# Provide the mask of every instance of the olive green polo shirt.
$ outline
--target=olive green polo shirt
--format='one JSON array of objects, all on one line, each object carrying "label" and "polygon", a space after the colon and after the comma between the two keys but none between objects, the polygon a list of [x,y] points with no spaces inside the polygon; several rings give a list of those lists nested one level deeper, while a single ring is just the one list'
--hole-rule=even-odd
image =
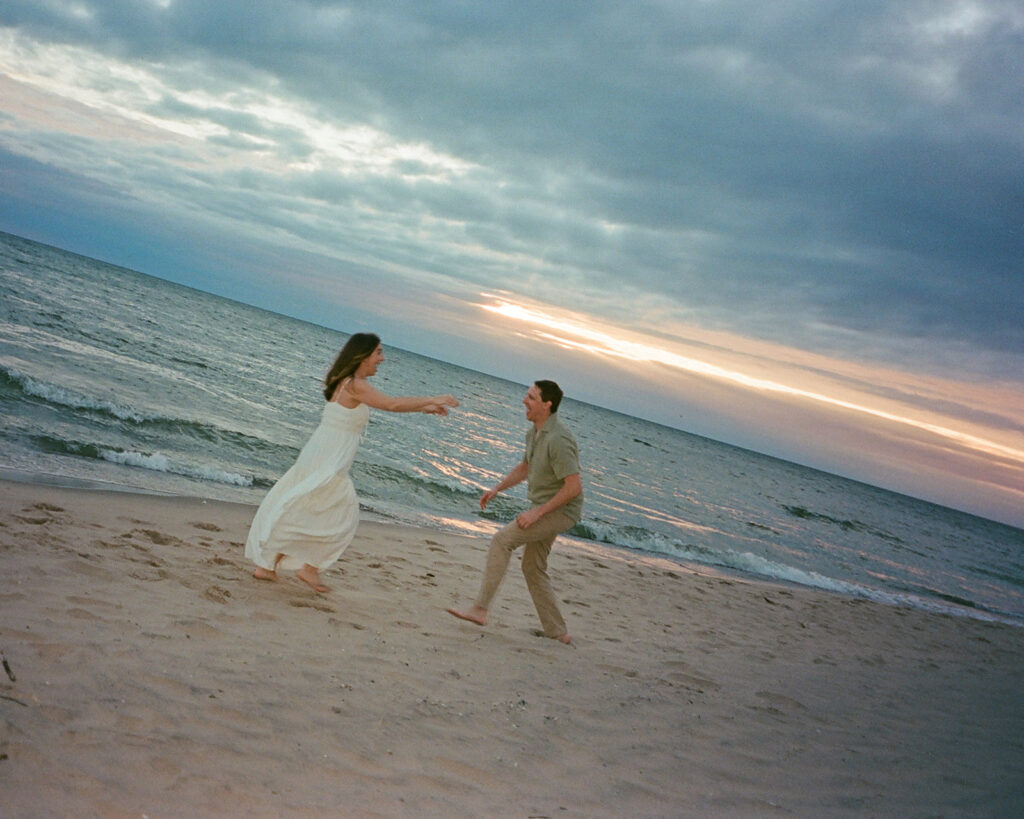
[{"label": "olive green polo shirt", "polygon": [[[562,488],[566,477],[580,472],[577,443],[569,429],[561,423],[557,413],[550,416],[538,431],[532,424],[526,432],[526,452],[525,459],[528,465],[528,500],[535,506],[543,504],[550,499]],[[581,493],[561,508],[578,522],[582,514],[583,498]]]}]

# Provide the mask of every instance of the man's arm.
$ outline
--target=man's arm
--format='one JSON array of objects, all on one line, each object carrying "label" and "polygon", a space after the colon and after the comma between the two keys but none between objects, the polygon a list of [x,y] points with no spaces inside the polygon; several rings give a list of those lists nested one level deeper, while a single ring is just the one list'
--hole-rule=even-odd
[{"label": "man's arm", "polygon": [[541,517],[563,506],[582,493],[582,485],[579,473],[573,473],[565,478],[562,486],[554,496],[544,503],[536,507],[531,508],[521,513],[516,520],[518,528],[527,529]]},{"label": "man's arm", "polygon": [[487,490],[482,494],[479,502],[481,509],[485,509],[488,503],[496,497],[500,492],[517,485],[527,479],[529,467],[525,459],[518,464],[496,485],[491,489]]}]

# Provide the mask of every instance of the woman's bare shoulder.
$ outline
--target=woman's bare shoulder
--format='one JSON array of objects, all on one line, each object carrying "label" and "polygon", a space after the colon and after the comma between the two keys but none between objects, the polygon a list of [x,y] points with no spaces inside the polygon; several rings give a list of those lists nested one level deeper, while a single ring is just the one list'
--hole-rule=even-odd
[{"label": "woman's bare shoulder", "polygon": [[337,403],[346,408],[353,409],[357,407],[362,403],[354,394],[358,389],[353,383],[363,379],[347,378],[337,386],[331,399],[332,402]]}]

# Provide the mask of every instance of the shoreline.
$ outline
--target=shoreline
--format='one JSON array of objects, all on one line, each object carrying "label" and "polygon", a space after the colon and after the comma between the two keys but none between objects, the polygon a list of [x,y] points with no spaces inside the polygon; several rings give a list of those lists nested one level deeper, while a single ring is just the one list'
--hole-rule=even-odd
[{"label": "shoreline", "polygon": [[806,588],[730,578],[555,546],[550,572],[576,647],[536,637],[537,618],[514,562],[484,629],[454,619],[444,609],[470,601],[480,578],[487,539],[363,520],[352,546],[324,576],[331,592],[318,596],[289,574],[279,584],[254,580],[241,548],[253,513],[249,504],[4,481],[0,499],[1,649],[15,679],[0,673],[0,774],[8,815],[513,816],[1016,815],[1024,808],[1024,718],[1019,705],[1024,683],[1024,629],[1009,625],[897,607]]},{"label": "shoreline", "polygon": [[[626,546],[564,534],[560,541],[583,551],[594,551],[608,559],[620,559],[703,575],[781,588],[807,589],[850,599],[861,599],[886,605],[1024,628],[1024,614],[1009,613],[957,602],[940,596],[926,597],[910,592],[890,591],[828,577],[820,584],[763,575],[727,566],[720,566],[637,549]],[[31,472],[0,466],[0,486],[5,481],[19,483],[117,493],[122,492],[176,498],[190,498],[212,503],[234,503],[256,508],[258,502],[219,499],[132,486],[109,481]],[[361,504],[361,523],[369,522],[424,530],[457,537],[488,538],[500,524],[488,521],[475,524],[463,521],[464,526],[444,525],[432,526],[421,522],[404,520]]]}]

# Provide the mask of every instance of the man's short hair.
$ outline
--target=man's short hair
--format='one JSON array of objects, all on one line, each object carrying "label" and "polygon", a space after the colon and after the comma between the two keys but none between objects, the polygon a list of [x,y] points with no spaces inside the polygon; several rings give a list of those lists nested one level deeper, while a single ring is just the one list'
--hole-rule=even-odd
[{"label": "man's short hair", "polygon": [[556,382],[549,380],[539,380],[534,383],[538,388],[543,402],[550,402],[552,414],[556,413],[558,409],[564,393]]}]

